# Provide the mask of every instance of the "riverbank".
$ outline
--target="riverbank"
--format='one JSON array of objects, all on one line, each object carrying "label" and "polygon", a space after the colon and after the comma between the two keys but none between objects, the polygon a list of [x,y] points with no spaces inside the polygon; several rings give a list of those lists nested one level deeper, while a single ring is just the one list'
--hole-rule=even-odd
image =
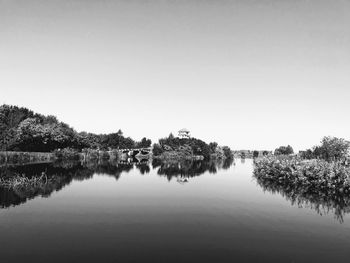
[{"label": "riverbank", "polygon": [[103,151],[88,149],[81,152],[76,151],[71,149],[63,149],[61,150],[57,150],[53,152],[22,152],[4,151],[0,152],[0,164],[17,164],[40,163],[57,161],[68,160],[79,160],[86,161],[98,159],[117,159],[122,157],[122,154],[115,151]]},{"label": "riverbank", "polygon": [[149,159],[153,156],[149,151],[148,155],[146,152],[139,152],[135,154],[131,154],[128,152],[123,152],[119,150],[108,150],[110,151],[91,149],[84,149],[81,151],[69,148],[59,149],[52,152],[24,152],[4,151],[0,151],[0,165],[7,164],[14,165],[21,164],[36,163],[40,163],[58,161],[83,161],[106,160],[126,160],[129,158],[135,158],[140,160],[145,159]]},{"label": "riverbank", "polygon": [[9,164],[31,163],[42,162],[50,162],[54,160],[54,155],[53,153],[43,152],[25,152],[5,151],[1,151],[0,154],[0,164],[8,163]]}]

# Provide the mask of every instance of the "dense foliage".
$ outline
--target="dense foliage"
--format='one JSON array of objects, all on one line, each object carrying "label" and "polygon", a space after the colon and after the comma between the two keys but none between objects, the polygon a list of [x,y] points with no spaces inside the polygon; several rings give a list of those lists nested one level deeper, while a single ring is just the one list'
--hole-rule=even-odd
[{"label": "dense foliage", "polygon": [[58,121],[56,117],[37,114],[28,109],[15,106],[3,105],[0,108],[0,150],[39,152],[49,152],[61,148],[71,148],[80,150],[84,148],[102,149],[131,148],[142,148],[151,146],[151,140],[144,138],[138,143],[129,137],[124,137],[120,129],[117,133],[105,134],[96,134],[83,132],[79,133],[64,123]]},{"label": "dense foliage", "polygon": [[274,155],[286,155],[293,154],[294,152],[293,148],[289,145],[287,146],[280,146],[279,148],[275,149]]},{"label": "dense foliage", "polygon": [[337,160],[341,160],[347,158],[348,156],[349,151],[350,147],[350,142],[345,140],[345,139],[328,136],[322,139],[321,144],[321,145],[313,147],[313,149],[309,149],[301,152],[301,157],[305,159],[323,159],[328,161]]},{"label": "dense foliage", "polygon": [[321,160],[305,161],[295,158],[287,158],[272,157],[268,158],[264,158],[256,160],[254,174],[259,177],[263,176],[266,179],[276,180],[280,182],[298,184],[311,186],[321,192],[326,189],[341,192],[350,193],[350,168],[345,166],[339,162],[332,162],[332,163]]},{"label": "dense foliage", "polygon": [[213,155],[220,158],[234,158],[231,149],[227,146],[220,147],[215,141],[209,144],[199,139],[193,138],[183,138],[175,137],[172,133],[168,137],[160,139],[158,144],[153,144],[153,152],[154,156],[158,156],[166,154],[174,156],[177,155],[181,158],[183,158],[186,156],[203,156],[206,160],[210,159]]},{"label": "dense foliage", "polygon": [[174,162],[163,162],[155,158],[152,162],[153,169],[159,167],[157,174],[162,176],[166,176],[169,181],[176,177],[176,179],[183,178],[189,178],[201,175],[206,172],[213,174],[217,173],[218,170],[222,169],[227,170],[233,163],[233,159],[217,160],[204,161],[202,160],[182,160]]}]

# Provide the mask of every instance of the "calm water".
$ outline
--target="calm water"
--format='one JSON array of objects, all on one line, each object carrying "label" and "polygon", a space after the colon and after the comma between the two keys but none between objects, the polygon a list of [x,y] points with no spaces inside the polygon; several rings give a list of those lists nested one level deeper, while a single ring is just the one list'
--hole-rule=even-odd
[{"label": "calm water", "polygon": [[2,174],[9,175],[16,173],[24,174],[29,177],[44,171],[52,180],[43,188],[8,190],[0,188],[0,262],[164,262],[350,262],[350,209],[346,207],[323,207],[313,199],[295,202],[288,191],[275,193],[270,192],[252,177],[253,165],[252,160],[236,160],[233,164],[227,163],[218,164],[198,162],[169,165],[157,163],[121,164],[72,164],[50,165],[46,164],[15,167],[1,168]]}]

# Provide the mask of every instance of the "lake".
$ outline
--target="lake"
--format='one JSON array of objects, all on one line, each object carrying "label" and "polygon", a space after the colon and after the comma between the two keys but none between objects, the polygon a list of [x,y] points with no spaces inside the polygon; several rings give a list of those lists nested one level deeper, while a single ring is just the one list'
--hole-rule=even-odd
[{"label": "lake", "polygon": [[12,190],[0,188],[0,262],[178,262],[350,262],[350,208],[345,206],[339,207],[325,206],[312,199],[296,202],[288,192],[273,192],[258,183],[253,176],[253,161],[249,159],[243,160],[238,159],[233,162],[209,163],[198,161],[175,164],[164,164],[159,162],[121,163],[116,164],[106,163],[80,164],[71,163],[55,164],[42,164],[19,166],[1,167],[2,174],[23,174],[30,177],[43,172],[53,179],[43,188],[20,189]]}]

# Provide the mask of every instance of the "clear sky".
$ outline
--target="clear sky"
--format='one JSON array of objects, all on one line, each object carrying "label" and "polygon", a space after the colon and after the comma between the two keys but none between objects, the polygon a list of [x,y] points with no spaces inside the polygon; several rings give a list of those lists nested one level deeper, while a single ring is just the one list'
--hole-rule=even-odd
[{"label": "clear sky", "polygon": [[189,129],[193,136],[208,141],[215,141],[235,149],[273,149],[280,145],[290,144],[297,150],[316,145],[325,134],[350,139],[350,1],[346,0],[276,0],[216,1],[166,0],[123,1],[91,0],[0,0],[0,103],[13,104],[30,108],[39,113],[55,115],[79,131],[107,133],[122,129],[124,134],[140,140],[144,135],[154,140],[185,127]]}]

